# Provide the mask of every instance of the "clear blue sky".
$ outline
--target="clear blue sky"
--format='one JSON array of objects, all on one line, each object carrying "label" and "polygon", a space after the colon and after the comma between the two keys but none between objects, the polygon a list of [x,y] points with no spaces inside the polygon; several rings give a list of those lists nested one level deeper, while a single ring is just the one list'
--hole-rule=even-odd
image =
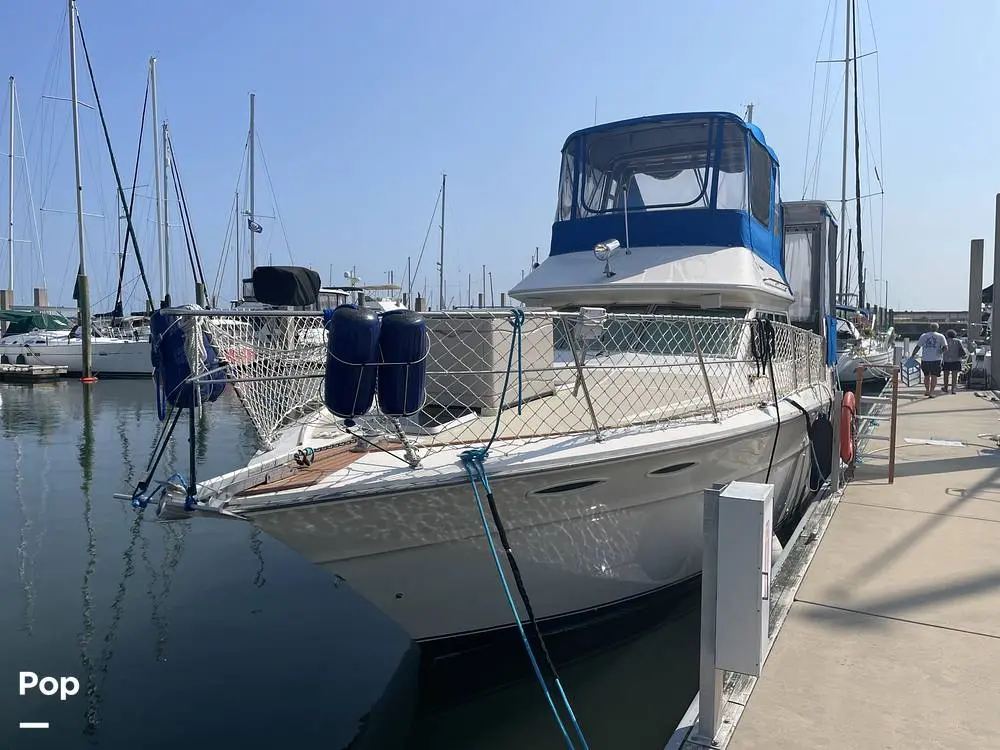
[{"label": "clear blue sky", "polygon": [[[291,2],[80,0],[78,5],[123,177],[130,183],[149,55],[159,58],[159,115],[169,121],[197,239],[213,280],[237,183],[247,128],[248,92],[257,92],[257,129],[295,262],[314,266],[325,279],[356,266],[364,282],[384,281],[390,267],[399,279],[408,256],[420,253],[443,170],[448,173],[446,264],[450,298],[466,291],[469,272],[477,293],[484,263],[492,272],[497,293],[517,281],[537,245],[546,253],[555,203],[559,148],[568,132],[593,123],[595,96],[601,121],[659,112],[719,109],[743,113],[747,101],[781,161],[784,199],[801,198],[805,164],[815,160],[815,122],[809,155],[806,148],[815,62],[828,9],[826,0],[666,2],[424,2],[342,3],[325,0]],[[1000,157],[995,142],[998,3],[987,0],[873,2],[874,39],[866,0],[860,0],[862,52],[878,48],[885,200],[865,204],[867,257],[883,250],[890,305],[899,308],[963,308],[967,295],[969,238],[986,237],[988,283],[992,273],[994,195],[1000,188]],[[61,0],[7,0],[0,5],[0,74],[17,76],[35,207],[72,211],[72,145],[68,132],[69,104],[40,98],[69,94],[64,4]],[[86,211],[111,217],[87,219],[88,261],[95,299],[113,293],[116,232],[113,183],[95,114],[83,109]],[[45,271],[52,301],[69,302],[76,262],[72,215],[46,212],[42,219]],[[816,198],[840,200],[840,68],[833,70],[827,108],[831,111]],[[875,56],[862,61],[866,120],[873,154],[879,155]],[[289,262],[277,221],[263,218],[262,261]],[[29,287],[42,279],[34,246],[18,243],[17,286]],[[438,233],[434,229],[416,281],[434,296]],[[146,263],[156,267],[148,199],[142,199],[140,240]],[[20,165],[16,238],[31,238]],[[273,213],[268,181],[258,158],[258,213]],[[173,254],[175,296],[188,297],[184,256]],[[843,56],[843,0],[838,0],[834,57]],[[80,49],[80,98],[93,102]],[[153,173],[147,139],[139,183],[148,183]],[[824,67],[817,79],[814,120],[822,107]],[[0,210],[6,214],[6,168],[0,171]],[[877,188],[866,163],[864,193]],[[228,269],[224,290],[232,293],[236,270]],[[6,151],[6,118],[0,124],[0,151]]]}]

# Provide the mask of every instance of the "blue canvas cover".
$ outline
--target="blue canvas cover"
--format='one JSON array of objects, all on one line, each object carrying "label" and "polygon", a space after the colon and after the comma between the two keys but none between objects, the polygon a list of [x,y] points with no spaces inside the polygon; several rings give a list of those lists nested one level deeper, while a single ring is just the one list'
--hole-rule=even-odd
[{"label": "blue canvas cover", "polygon": [[571,134],[563,147],[558,210],[552,230],[550,255],[592,251],[594,244],[614,237],[627,247],[674,246],[747,247],[782,274],[782,217],[779,196],[778,161],[759,128],[730,113],[710,112],[655,115],[591,127]]}]

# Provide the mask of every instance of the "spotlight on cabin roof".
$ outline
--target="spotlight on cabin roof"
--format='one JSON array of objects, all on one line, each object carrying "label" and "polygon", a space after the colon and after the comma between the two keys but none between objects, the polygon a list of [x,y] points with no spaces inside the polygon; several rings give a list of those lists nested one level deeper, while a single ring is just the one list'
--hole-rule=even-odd
[{"label": "spotlight on cabin roof", "polygon": [[620,246],[620,242],[616,239],[611,239],[597,243],[594,247],[594,253],[596,258],[601,261],[604,262],[611,258]]}]

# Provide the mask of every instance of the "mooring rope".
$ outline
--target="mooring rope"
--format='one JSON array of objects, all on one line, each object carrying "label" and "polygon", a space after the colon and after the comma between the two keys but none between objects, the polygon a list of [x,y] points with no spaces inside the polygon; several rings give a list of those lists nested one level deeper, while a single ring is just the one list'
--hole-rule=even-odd
[{"label": "mooring rope", "polygon": [[573,750],[579,747],[573,741],[556,706],[547,682],[544,677],[519,615],[488,524],[477,481],[482,483],[492,518],[496,527],[521,600],[533,629],[562,704],[574,729],[582,750],[590,750],[546,645],[525,588],[522,576],[497,508],[495,500],[483,462],[486,452],[482,447],[462,452],[461,458],[469,478],[492,557],[523,644],[537,679],[556,722],[568,747]]},{"label": "mooring rope", "polygon": [[[505,398],[514,364],[515,350],[517,354],[518,399],[517,408],[521,415],[523,394],[522,333],[525,313],[520,308],[513,308],[509,321],[513,329],[506,370],[500,397],[500,404],[491,434],[485,446],[466,450],[459,456],[468,475],[491,554],[525,650],[550,709],[568,747],[573,749],[590,750],[546,645],[529,599],[522,576],[497,507],[484,464],[490,449],[500,433],[501,418],[505,407]],[[520,617],[489,526],[477,481],[481,484],[520,597],[565,711],[578,739],[579,745],[574,742],[556,705]]]}]

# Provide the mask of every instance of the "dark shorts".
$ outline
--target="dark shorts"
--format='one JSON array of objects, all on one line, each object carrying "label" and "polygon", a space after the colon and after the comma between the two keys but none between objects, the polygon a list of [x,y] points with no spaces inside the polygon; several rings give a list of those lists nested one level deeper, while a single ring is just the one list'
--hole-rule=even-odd
[{"label": "dark shorts", "polygon": [[937,377],[941,375],[942,369],[942,362],[938,359],[933,361],[921,361],[921,369],[924,375],[928,377]]},{"label": "dark shorts", "polygon": [[957,372],[961,371],[962,367],[962,363],[957,361],[955,362],[951,362],[945,361],[942,365],[942,370],[946,372]]}]

